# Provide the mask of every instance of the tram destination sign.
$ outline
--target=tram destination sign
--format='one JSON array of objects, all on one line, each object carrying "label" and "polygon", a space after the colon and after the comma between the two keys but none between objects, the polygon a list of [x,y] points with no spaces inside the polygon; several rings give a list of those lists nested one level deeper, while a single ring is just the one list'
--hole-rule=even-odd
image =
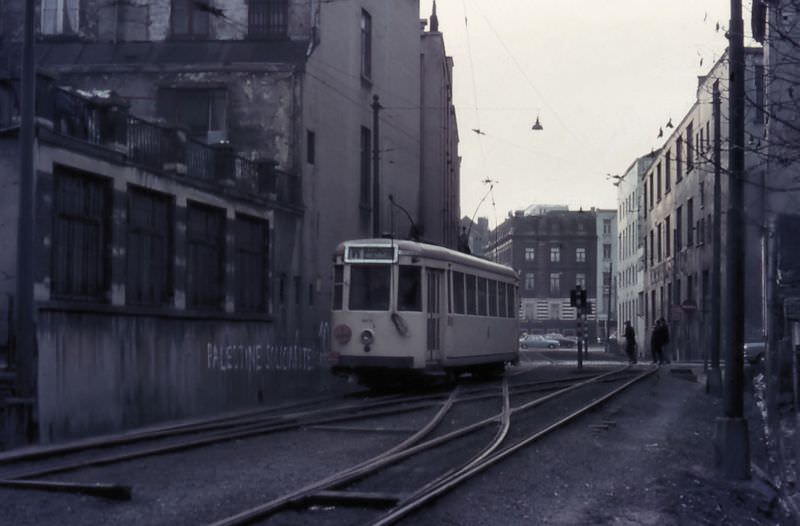
[{"label": "tram destination sign", "polygon": [[397,261],[397,247],[392,245],[347,245],[345,253],[345,262],[352,263],[393,263]]}]

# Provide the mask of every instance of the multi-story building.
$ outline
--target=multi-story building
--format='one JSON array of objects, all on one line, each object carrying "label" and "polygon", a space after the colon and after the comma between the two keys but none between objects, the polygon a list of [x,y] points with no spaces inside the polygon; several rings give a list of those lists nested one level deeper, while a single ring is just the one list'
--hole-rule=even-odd
[{"label": "multi-story building", "polygon": [[[570,306],[570,291],[579,285],[586,291],[594,313],[596,306],[597,252],[596,213],[592,211],[566,211],[556,210],[537,215],[526,215],[520,210],[497,227],[497,232],[490,234],[487,255],[498,262],[512,267],[519,273],[520,317],[520,329],[530,333],[561,333],[565,335],[576,335],[577,318],[576,309]],[[590,342],[597,337],[595,319],[595,313],[588,316]]]},{"label": "multi-story building", "polygon": [[616,278],[617,328],[618,341],[623,345],[624,323],[629,320],[634,329],[640,349],[644,349],[647,332],[644,315],[644,252],[643,235],[645,227],[645,221],[641,178],[651,165],[657,154],[653,152],[634,161],[617,181],[618,197],[617,226],[618,236],[618,262],[615,270]]},{"label": "multi-story building", "polygon": [[595,316],[596,332],[598,338],[605,342],[615,333],[616,325],[616,305],[615,290],[617,285],[615,281],[615,273],[618,268],[617,215],[616,210],[606,210],[598,209],[594,211],[596,215],[597,257],[597,263],[595,283],[597,288],[592,295],[597,299]]},{"label": "multi-story building", "polygon": [[462,233],[466,236],[469,249],[471,254],[478,256],[483,256],[489,241],[490,229],[487,217],[478,217],[476,222],[471,221],[471,219],[465,216],[461,220],[461,225]]},{"label": "multi-story building", "polygon": [[[726,53],[699,82],[696,103],[675,127],[649,168],[642,176],[643,199],[646,221],[644,245],[646,274],[644,288],[646,326],[650,329],[658,318],[665,318],[670,325],[672,351],[678,359],[703,359],[709,348],[712,304],[711,279],[714,266],[712,246],[714,222],[721,217],[722,239],[721,254],[725,254],[725,220],[728,203],[727,167],[728,108],[725,102],[728,91],[728,62]],[[740,233],[745,239],[745,270],[747,276],[761,276],[761,235],[764,222],[764,167],[753,151],[746,153],[745,231]],[[758,117],[763,107],[763,83],[759,81],[761,70],[761,49],[746,49],[747,134],[755,138],[763,136],[763,121]],[[762,332],[762,291],[761,278],[746,280],[746,334],[753,336]],[[714,205],[715,176],[720,178],[722,209],[715,215]],[[724,307],[728,295],[723,286],[721,301]],[[724,283],[725,268],[723,256],[720,264]]]},{"label": "multi-story building", "polygon": [[[109,368],[82,372],[112,390],[81,391],[87,396],[123,401],[127,395],[114,392],[123,386],[110,371],[126,371],[132,385],[149,389],[146,360],[150,349],[164,349],[164,361],[178,353],[208,366],[209,372],[181,379],[184,390],[214,389],[206,374],[224,378],[250,393],[245,397],[220,397],[221,405],[254,403],[271,394],[255,388],[265,371],[231,368],[225,350],[223,362],[213,361],[214,349],[282,348],[294,346],[313,350],[318,364],[326,349],[331,291],[330,256],[341,240],[389,232],[404,237],[414,223],[424,235],[454,246],[458,225],[458,138],[452,103],[452,61],[446,56],[441,31],[424,32],[417,2],[288,0],[216,1],[213,5],[185,0],[121,3],[85,2],[36,2],[36,68],[53,79],[42,107],[59,118],[47,125],[57,134],[117,148],[113,161],[199,184],[216,198],[191,189],[176,189],[155,177],[112,177],[105,165],[86,161],[74,166],[37,150],[37,167],[44,174],[57,174],[57,162],[82,171],[80,188],[91,193],[93,180],[112,186],[113,207],[94,211],[114,214],[113,221],[124,221],[128,184],[173,201],[174,213],[153,216],[184,237],[191,228],[201,228],[194,252],[177,241],[164,246],[168,297],[156,306],[136,304],[136,284],[129,282],[124,266],[111,266],[91,294],[61,292],[62,284],[47,272],[37,272],[37,299],[58,312],[46,333],[39,333],[39,364],[98,363],[89,358],[94,349],[108,349]],[[24,2],[0,3],[0,115],[15,133]],[[248,259],[234,248],[239,213],[266,221],[266,230],[252,235],[268,243],[266,281],[248,283],[262,299],[244,315],[236,298],[239,272],[233,257]],[[85,422],[69,431],[76,434],[143,423],[154,415],[138,414],[120,421]],[[193,330],[186,317],[219,326],[200,343],[178,337]],[[99,137],[102,119],[125,122],[123,137]],[[246,213],[227,199],[226,185],[241,191],[250,184],[252,197],[236,195],[249,204]],[[183,416],[216,408],[192,402],[172,407],[170,416]],[[101,240],[120,259],[132,232]],[[81,344],[66,344],[48,336],[68,329]],[[41,184],[41,198],[58,200],[59,188]],[[215,263],[201,272],[191,271],[194,256]],[[145,332],[136,328],[171,320],[169,327]],[[40,264],[49,269],[57,249],[48,249]],[[204,293],[192,296],[192,282],[205,281]],[[114,322],[98,324],[86,313],[102,314]],[[436,203],[422,200],[428,186],[439,198]],[[2,283],[2,292],[14,290],[13,275]],[[40,243],[49,246],[57,241],[43,232]],[[276,390],[286,381],[266,382]],[[255,319],[260,329],[247,329]],[[13,274],[14,265],[0,270]],[[155,396],[151,403],[168,403]],[[24,372],[35,379],[37,370]],[[3,149],[13,158],[14,148]]]}]

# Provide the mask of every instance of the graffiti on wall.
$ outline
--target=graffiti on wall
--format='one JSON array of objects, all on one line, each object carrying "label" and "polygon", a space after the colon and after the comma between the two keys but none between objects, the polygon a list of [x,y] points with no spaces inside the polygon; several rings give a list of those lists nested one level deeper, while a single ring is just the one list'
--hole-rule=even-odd
[{"label": "graffiti on wall", "polygon": [[235,344],[225,345],[216,345],[212,343],[207,343],[207,369],[224,372],[231,371],[257,372],[264,371],[313,371],[319,366],[319,355],[312,348],[295,345],[239,345]]}]

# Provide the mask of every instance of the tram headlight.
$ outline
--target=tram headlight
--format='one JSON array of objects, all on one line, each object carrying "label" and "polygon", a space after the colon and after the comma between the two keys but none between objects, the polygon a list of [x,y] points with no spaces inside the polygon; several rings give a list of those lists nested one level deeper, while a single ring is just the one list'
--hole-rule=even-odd
[{"label": "tram headlight", "polygon": [[333,335],[337,342],[341,345],[345,345],[350,342],[352,336],[352,332],[349,326],[342,324],[336,326],[333,331]]},{"label": "tram headlight", "polygon": [[370,329],[366,329],[361,332],[360,336],[360,340],[363,345],[367,346],[371,345],[374,341],[375,337],[374,332]]}]

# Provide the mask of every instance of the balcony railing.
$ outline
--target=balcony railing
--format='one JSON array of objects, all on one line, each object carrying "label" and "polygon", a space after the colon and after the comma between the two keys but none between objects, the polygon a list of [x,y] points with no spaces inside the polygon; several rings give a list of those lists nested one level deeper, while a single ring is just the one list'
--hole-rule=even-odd
[{"label": "balcony railing", "polygon": [[130,115],[125,101],[115,100],[103,93],[85,93],[58,87],[51,83],[39,82],[38,87],[37,113],[39,117],[51,122],[55,133],[102,147],[123,154],[128,161],[150,171],[183,175],[188,178],[235,187],[250,194],[260,195],[291,205],[299,205],[301,201],[300,177],[277,170],[275,161],[253,160],[237,155],[233,147],[226,143],[210,145],[190,136],[185,130],[149,121]]}]

